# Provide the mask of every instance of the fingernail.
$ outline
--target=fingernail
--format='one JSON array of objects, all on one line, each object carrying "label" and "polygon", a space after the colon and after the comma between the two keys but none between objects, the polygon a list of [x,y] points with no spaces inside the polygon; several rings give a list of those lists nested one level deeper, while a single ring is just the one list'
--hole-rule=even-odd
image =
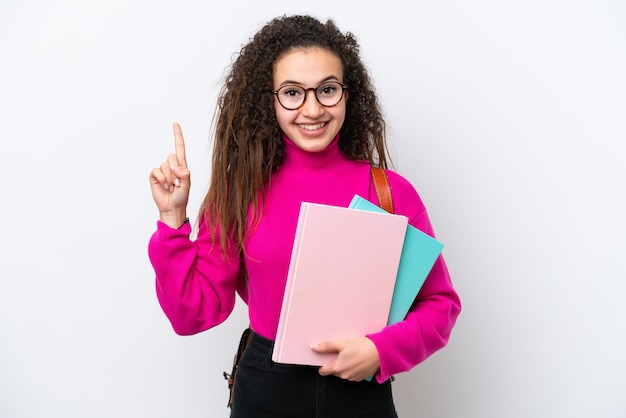
[{"label": "fingernail", "polygon": [[181,186],[180,185],[180,180],[177,178],[175,178],[174,181],[174,185],[177,187]]}]

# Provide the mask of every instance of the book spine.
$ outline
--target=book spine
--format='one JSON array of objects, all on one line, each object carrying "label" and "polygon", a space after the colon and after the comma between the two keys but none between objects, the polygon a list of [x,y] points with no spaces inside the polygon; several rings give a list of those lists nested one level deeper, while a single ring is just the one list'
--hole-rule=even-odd
[{"label": "book spine", "polygon": [[287,278],[279,320],[279,330],[278,328],[272,359],[277,362],[282,358],[282,354],[287,325],[287,319],[289,317],[294,286],[291,277],[297,269],[301,246],[301,239],[308,212],[309,206],[306,202],[302,202],[301,205],[296,230]]}]

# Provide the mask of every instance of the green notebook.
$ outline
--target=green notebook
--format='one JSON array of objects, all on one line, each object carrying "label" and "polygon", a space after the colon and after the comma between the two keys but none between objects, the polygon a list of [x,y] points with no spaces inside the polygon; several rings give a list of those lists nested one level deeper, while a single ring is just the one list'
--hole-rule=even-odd
[{"label": "green notebook", "polygon": [[[443,244],[434,238],[410,225],[408,225],[401,256],[387,324],[390,325],[401,321],[405,318],[419,291],[443,248]],[[386,213],[383,209],[359,196],[355,195],[348,208],[369,211]]]}]

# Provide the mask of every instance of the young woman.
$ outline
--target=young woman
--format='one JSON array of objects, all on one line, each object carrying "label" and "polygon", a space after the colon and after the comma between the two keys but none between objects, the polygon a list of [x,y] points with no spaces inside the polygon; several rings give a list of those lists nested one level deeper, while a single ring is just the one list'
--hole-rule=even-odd
[{"label": "young woman", "polygon": [[[271,359],[300,204],[304,201],[347,207],[355,193],[377,203],[369,166],[388,167],[384,125],[374,89],[359,55],[359,47],[353,35],[341,33],[331,20],[325,23],[308,16],[283,16],[270,21],[242,48],[227,77],[218,102],[210,186],[200,210],[198,237],[190,241],[191,227],[186,216],[190,180],[181,128],[174,124],[175,153],[150,174],[152,193],[161,217],[149,244],[149,256],[155,270],[157,298],[176,332],[182,335],[199,333],[223,322],[233,310],[237,292],[247,304],[253,335],[239,366],[231,417],[396,417],[389,377],[411,369],[446,344],[461,307],[442,256],[437,260],[405,320],[370,335],[321,343],[313,350],[338,353],[337,359],[322,367],[297,366],[273,363]],[[411,225],[434,236],[427,212],[415,188],[404,178],[387,168],[396,213],[407,216]]]}]

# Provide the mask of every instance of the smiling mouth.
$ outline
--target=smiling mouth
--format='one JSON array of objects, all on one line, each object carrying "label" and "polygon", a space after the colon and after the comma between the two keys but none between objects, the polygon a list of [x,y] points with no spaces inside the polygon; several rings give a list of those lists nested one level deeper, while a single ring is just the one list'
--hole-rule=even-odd
[{"label": "smiling mouth", "polygon": [[303,124],[298,124],[298,127],[305,130],[311,131],[320,129],[324,127],[327,123],[328,122],[324,122],[320,123],[314,124],[301,125]]}]

